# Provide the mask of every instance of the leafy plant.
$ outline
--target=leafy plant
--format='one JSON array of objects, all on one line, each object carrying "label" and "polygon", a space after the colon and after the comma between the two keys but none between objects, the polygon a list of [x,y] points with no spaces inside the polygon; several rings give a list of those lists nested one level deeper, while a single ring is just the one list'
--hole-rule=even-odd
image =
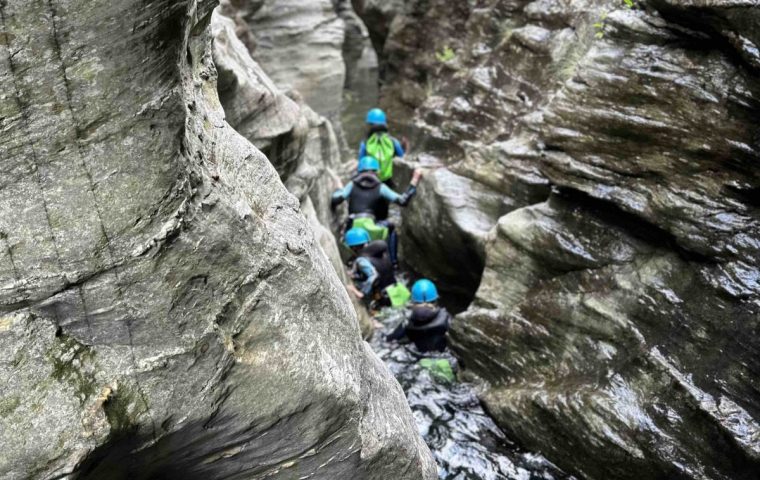
[{"label": "leafy plant", "polygon": [[[594,36],[599,39],[603,38],[605,34],[605,30],[607,25],[606,20],[608,16],[608,12],[603,11],[598,22],[594,23],[593,25],[596,31]],[[636,8],[636,0],[623,0],[624,6],[627,9],[631,10]]]},{"label": "leafy plant", "polygon": [[604,11],[601,15],[599,21],[593,24],[593,26],[596,30],[595,37],[600,39],[604,37],[607,15],[608,17],[608,12]]},{"label": "leafy plant", "polygon": [[443,50],[435,54],[438,61],[442,63],[447,63],[451,61],[456,58],[456,54],[451,47],[447,45],[443,49]]}]

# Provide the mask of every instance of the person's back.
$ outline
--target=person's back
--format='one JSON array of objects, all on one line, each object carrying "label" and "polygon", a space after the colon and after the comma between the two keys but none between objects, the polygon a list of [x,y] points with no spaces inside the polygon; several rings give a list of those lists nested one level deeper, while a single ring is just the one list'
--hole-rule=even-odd
[{"label": "person's back", "polygon": [[415,169],[409,187],[405,193],[399,194],[386,185],[379,181],[377,174],[379,170],[379,162],[373,157],[363,157],[359,162],[358,173],[349,184],[333,193],[331,203],[333,208],[347,199],[349,203],[349,228],[356,226],[363,227],[371,233],[373,239],[387,239],[389,243],[391,262],[395,267],[398,263],[398,237],[392,222],[377,217],[375,213],[380,205],[385,205],[389,202],[397,203],[401,206],[407,206],[416,193],[416,187],[421,179],[422,171]]},{"label": "person's back", "polygon": [[[366,140],[361,143],[359,151],[359,159],[369,155],[379,160],[379,166],[378,175],[380,180],[390,188],[395,188],[393,181],[393,175],[394,159],[404,157],[408,148],[408,143],[405,139],[401,142],[390,135],[388,131],[387,113],[376,107],[368,112],[366,122],[369,129]],[[389,204],[386,200],[382,200],[376,204],[374,214],[379,221],[388,218]]]},{"label": "person's back", "polygon": [[381,240],[376,240],[365,245],[357,254],[357,258],[367,258],[377,272],[378,276],[373,286],[373,291],[381,291],[387,287],[395,283],[395,279],[394,270],[387,243]]},{"label": "person's back", "polygon": [[393,175],[393,160],[398,156],[403,156],[403,147],[401,147],[399,142],[395,139],[383,128],[369,134],[365,143],[364,152],[368,155],[378,159],[380,164],[379,177],[380,181],[385,182],[391,182]]},{"label": "person's back", "polygon": [[373,214],[378,204],[382,199],[382,193],[381,191],[382,183],[373,172],[360,172],[352,181],[353,187],[348,200],[349,213],[353,215],[366,213]]},{"label": "person's back", "polygon": [[451,317],[445,308],[426,305],[416,305],[411,308],[409,321],[406,327],[406,335],[415,345],[420,352],[435,351],[444,351],[447,345],[446,334],[450,326]]},{"label": "person's back", "polygon": [[408,319],[387,336],[387,340],[399,340],[405,337],[412,341],[420,352],[441,351],[446,350],[447,344],[446,335],[450,327],[451,317],[445,308],[437,306],[437,302],[439,298],[437,289],[431,280],[421,279],[413,285],[411,294],[412,305],[409,312]]}]

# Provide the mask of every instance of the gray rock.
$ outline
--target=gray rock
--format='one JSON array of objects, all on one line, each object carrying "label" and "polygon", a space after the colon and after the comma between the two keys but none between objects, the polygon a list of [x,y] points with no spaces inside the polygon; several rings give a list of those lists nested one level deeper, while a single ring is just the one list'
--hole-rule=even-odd
[{"label": "gray rock", "polygon": [[379,73],[378,56],[370,40],[369,32],[363,22],[354,11],[351,0],[333,0],[338,14],[344,21],[346,28],[343,50],[343,56],[346,66],[346,79],[343,97],[342,128],[349,148],[348,155],[353,161],[360,143],[366,134],[365,117],[368,110],[377,106],[379,94]]},{"label": "gray rock", "polygon": [[[651,0],[626,8],[623,2],[541,0],[530,2],[495,0],[487,2],[410,2],[394,21],[384,48],[389,73],[382,92],[392,116],[411,134],[422,165],[431,157],[444,169],[426,177],[415,206],[428,213],[404,221],[405,237],[421,245],[437,245],[426,259],[411,257],[413,266],[445,280],[457,267],[466,272],[474,258],[485,258],[485,268],[474,303],[454,323],[452,342],[472,378],[481,383],[483,401],[501,425],[526,447],[541,451],[564,468],[588,478],[753,478],[760,469],[760,368],[756,360],[760,312],[758,195],[760,182],[756,166],[760,153],[755,123],[760,107],[756,24],[760,16],[757,2]],[[455,257],[446,245],[468,233],[472,221],[451,221],[452,198],[497,226]],[[440,178],[454,175],[474,181],[464,193],[439,194]],[[484,190],[495,197],[493,203],[473,201]],[[503,217],[492,207],[503,198]],[[448,46],[454,55],[434,56]]]},{"label": "gray rock", "polygon": [[277,85],[286,90],[297,90],[314,110],[334,122],[338,122],[340,117],[342,92],[345,83],[346,69],[343,54],[345,31],[344,21],[337,15],[332,0],[318,0],[306,2],[295,0],[266,0],[263,5],[249,20],[249,27],[258,40],[257,48],[252,52],[255,58]]},{"label": "gray rock", "polygon": [[401,0],[388,0],[384,1],[376,0],[354,0],[352,2],[357,14],[361,17],[369,32],[375,50],[385,59],[385,44],[389,36],[394,19],[399,16],[404,12],[404,2]]},{"label": "gray rock", "polygon": [[0,188],[0,386],[0,475],[4,478],[294,478],[435,478],[435,467],[428,451],[417,435],[402,391],[361,339],[348,297],[299,209],[299,201],[284,188],[275,169],[259,151],[225,122],[216,91],[216,77],[207,29],[215,2],[56,1],[51,3],[10,1],[0,4],[3,35],[0,44],[0,126],[4,178]]},{"label": "gray rock", "polygon": [[[234,128],[265,153],[280,175],[288,190],[301,201],[304,212],[314,216],[316,221],[329,229],[332,221],[329,205],[329,194],[341,185],[336,170],[342,165],[339,144],[329,122],[305,105],[285,95],[271,80],[251,57],[244,44],[237,38],[233,21],[216,11],[212,19],[212,32],[214,36],[214,59],[219,75],[219,96],[226,115],[226,119]],[[342,275],[343,269],[342,264],[336,264],[336,270]]]},{"label": "gray rock", "polygon": [[[288,190],[300,200],[302,210],[314,232],[319,244],[327,255],[342,282],[347,285],[348,279],[333,231],[338,231],[329,204],[330,193],[341,186],[338,171],[341,167],[341,154],[338,141],[329,122],[302,103],[298,103],[283,93],[260,68],[237,35],[235,22],[219,12],[225,10],[224,6],[214,13],[211,25],[214,42],[214,61],[219,73],[218,91],[227,121],[250,141],[263,150],[279,172]],[[352,298],[363,336],[368,338],[373,328],[369,313],[357,299]]]}]

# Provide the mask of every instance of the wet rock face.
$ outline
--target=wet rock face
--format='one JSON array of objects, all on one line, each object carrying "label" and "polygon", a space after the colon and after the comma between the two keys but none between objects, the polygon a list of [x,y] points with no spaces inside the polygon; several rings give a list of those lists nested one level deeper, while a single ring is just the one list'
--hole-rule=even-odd
[{"label": "wet rock face", "polygon": [[[338,172],[342,165],[340,146],[330,122],[317,114],[308,106],[285,95],[266,74],[252,57],[241,39],[235,21],[221,14],[230,7],[221,6],[213,15],[211,25],[213,37],[213,57],[218,73],[218,93],[229,124],[266,154],[290,192],[297,197],[322,250],[326,253],[340,279],[347,285],[348,280],[333,230],[338,230],[329,203],[330,194],[341,186]],[[371,330],[371,321],[365,308],[356,308],[363,334]],[[301,98],[294,92],[293,97]]]},{"label": "wet rock face", "polygon": [[[405,241],[438,245],[452,241],[485,261],[483,276],[473,306],[455,321],[451,342],[472,376],[484,384],[483,399],[500,424],[529,448],[540,450],[559,465],[589,478],[753,478],[760,467],[760,366],[757,362],[760,297],[758,259],[760,177],[756,168],[760,153],[756,127],[760,106],[757,23],[760,13],[754,2],[649,1],[627,8],[623,1],[458,2],[464,27],[425,50],[453,50],[428,61],[436,78],[425,71],[426,91],[404,105],[388,104],[414,135],[422,164],[439,168],[424,179],[421,191],[430,196],[409,208],[426,222],[405,222]],[[385,46],[395,45],[386,62],[400,61],[386,93],[415,80],[410,67],[421,63],[420,32],[438,32],[440,19],[410,7],[399,24],[411,25],[390,34]],[[455,240],[470,231],[471,219],[433,213],[474,208],[492,223],[482,227],[478,243]],[[413,264],[424,273],[449,279],[449,256],[442,255]],[[463,195],[454,195],[439,186],[450,173],[476,183]],[[504,200],[501,211],[475,201],[484,191]],[[451,197],[458,197],[461,207],[453,210]],[[430,232],[445,231],[445,242]]]},{"label": "wet rock face", "polygon": [[367,26],[370,37],[375,50],[381,57],[386,58],[385,51],[385,45],[390,33],[394,20],[404,12],[405,3],[401,0],[389,0],[385,1],[375,0],[353,0],[352,3],[354,9],[365,25]]},{"label": "wet rock face", "polygon": [[299,0],[268,0],[248,18],[248,26],[257,40],[257,47],[252,53],[274,82],[286,90],[293,89],[301,93],[307,103],[317,112],[337,122],[340,117],[342,92],[345,81],[346,69],[343,57],[343,49],[345,34],[345,23],[337,14],[332,0],[318,0],[306,2]]},{"label": "wet rock face", "polygon": [[229,124],[265,153],[278,172],[291,193],[297,196],[302,203],[312,202],[319,221],[329,227],[332,217],[329,208],[329,194],[340,185],[338,172],[342,166],[341,152],[338,140],[329,121],[304,104],[298,92],[291,92],[291,96],[286,95],[269,77],[255,60],[237,35],[234,21],[218,12],[214,15],[212,26],[214,37],[214,59],[219,75],[218,91]]},{"label": "wet rock face", "polygon": [[[356,122],[357,110],[361,110],[361,115],[375,104],[377,91],[377,58],[371,46],[367,30],[353,9],[350,0],[282,1],[269,0],[258,2],[225,0],[222,4],[222,13],[235,21],[237,36],[241,39],[257,62],[280,89],[290,96],[296,94],[318,114],[329,120],[336,135],[344,157],[354,160],[354,142],[358,141],[357,127],[362,127],[362,122]],[[343,114],[348,122],[345,135],[341,120]],[[349,151],[346,138],[352,143]]]},{"label": "wet rock face", "polygon": [[[351,304],[300,210],[298,200],[283,187],[279,175],[262,153],[225,122],[218,96],[208,28],[215,1],[152,2],[112,1],[10,2],[0,4],[2,35],[0,45],[0,121],[3,180],[0,187],[0,472],[2,478],[293,478],[435,478],[435,469],[428,451],[416,434],[402,391],[360,338]],[[278,131],[285,120],[272,117],[272,124],[260,126]]]}]

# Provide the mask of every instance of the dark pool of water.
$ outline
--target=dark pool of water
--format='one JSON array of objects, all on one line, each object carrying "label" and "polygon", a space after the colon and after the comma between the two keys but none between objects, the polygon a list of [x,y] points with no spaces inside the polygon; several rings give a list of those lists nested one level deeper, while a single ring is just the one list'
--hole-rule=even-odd
[{"label": "dark pool of water", "polygon": [[451,382],[438,378],[420,365],[419,361],[426,357],[445,358],[456,368],[456,359],[448,353],[422,356],[412,345],[385,341],[385,334],[393,329],[402,319],[402,312],[386,309],[377,317],[384,329],[376,331],[370,343],[403,387],[412,410],[420,433],[430,448],[439,467],[439,479],[447,480],[573,480],[570,476],[562,473],[542,456],[521,451],[511,443],[483,410],[471,385],[455,381]]}]

